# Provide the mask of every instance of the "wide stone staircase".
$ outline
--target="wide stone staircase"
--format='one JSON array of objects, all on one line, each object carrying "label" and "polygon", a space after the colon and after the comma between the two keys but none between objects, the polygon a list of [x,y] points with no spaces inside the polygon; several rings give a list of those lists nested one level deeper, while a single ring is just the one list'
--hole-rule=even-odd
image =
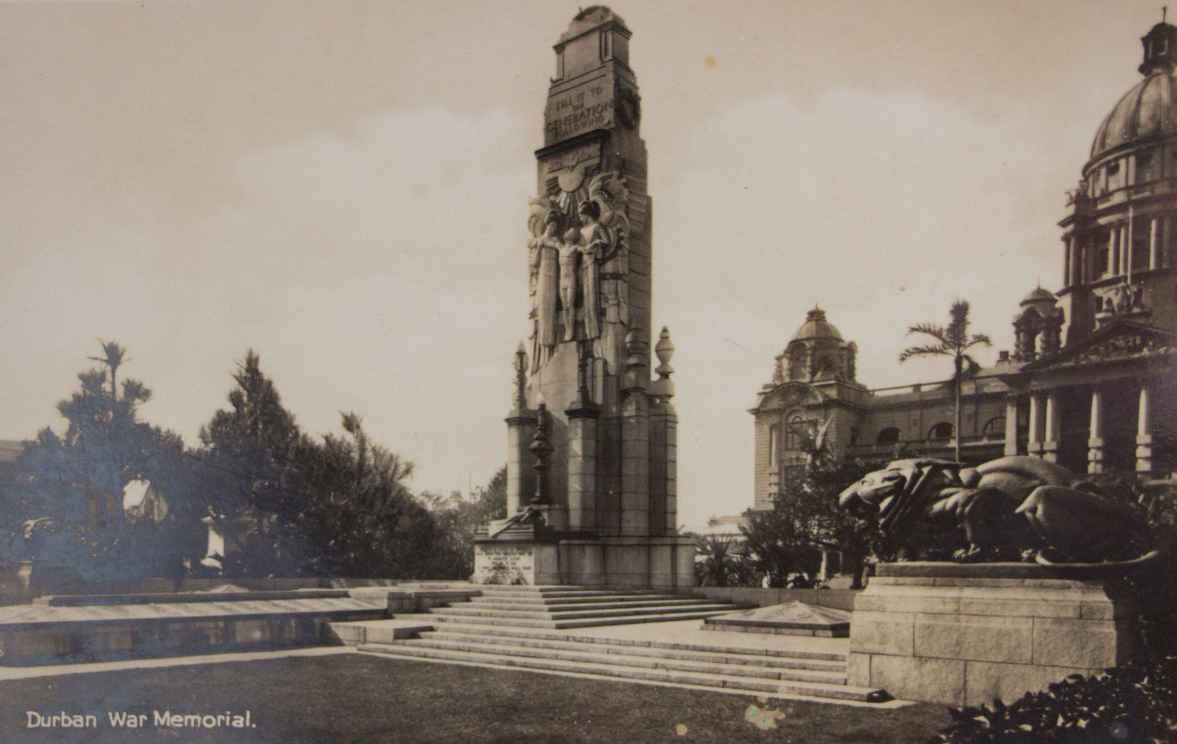
[{"label": "wide stone staircase", "polygon": [[482,595],[447,607],[435,607],[427,613],[397,614],[394,620],[334,624],[338,637],[364,652],[400,658],[499,668],[515,668],[559,674],[627,680],[769,696],[851,702],[873,702],[887,699],[880,691],[846,685],[846,653],[781,646],[728,643],[716,632],[716,642],[683,642],[659,639],[656,628],[632,638],[584,630],[601,626],[705,618],[744,607],[697,597],[574,587],[483,586]]}]

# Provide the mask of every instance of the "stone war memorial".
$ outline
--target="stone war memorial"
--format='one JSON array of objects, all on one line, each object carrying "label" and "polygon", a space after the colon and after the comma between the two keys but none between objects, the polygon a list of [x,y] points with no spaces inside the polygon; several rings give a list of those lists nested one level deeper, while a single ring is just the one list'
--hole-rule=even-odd
[{"label": "stone war memorial", "polygon": [[[556,67],[545,106],[543,147],[536,151],[537,195],[531,199],[526,238],[520,240],[520,292],[525,285],[530,296],[529,339],[514,353],[514,396],[507,416],[508,518],[488,525],[477,539],[474,582],[665,588],[693,586],[694,543],[676,532],[676,420],[670,362],[674,348],[666,328],[654,337],[651,320],[653,254],[651,197],[647,194],[647,151],[639,133],[641,109],[636,76],[628,65],[630,32],[623,20],[603,5],[581,11],[555,45]],[[658,362],[651,375],[651,344]]]}]

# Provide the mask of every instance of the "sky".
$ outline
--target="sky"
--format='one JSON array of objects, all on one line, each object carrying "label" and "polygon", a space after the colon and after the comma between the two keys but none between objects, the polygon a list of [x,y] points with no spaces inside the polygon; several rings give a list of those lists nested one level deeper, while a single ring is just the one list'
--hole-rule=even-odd
[{"label": "sky", "polygon": [[[155,393],[141,416],[196,443],[198,430],[226,403],[234,367],[252,347],[304,431],[339,432],[340,411],[357,411],[373,439],[416,463],[411,487],[444,493],[484,484],[505,461],[513,350],[527,333],[526,220],[555,41],[578,10],[565,1],[229,2],[6,3],[0,7],[0,343],[7,350],[0,390],[0,439],[29,439],[43,426],[63,427],[54,404],[71,393],[102,338],[129,348],[125,374],[143,380]],[[630,61],[640,87],[654,225],[653,323],[669,327],[676,349],[680,523],[698,527],[711,515],[738,513],[753,503],[753,399],[808,309],[819,305],[846,339],[858,342],[858,380],[875,387],[941,379],[951,374],[948,362],[896,362],[912,322],[944,322],[955,297],[972,302],[974,330],[995,338],[982,363],[1011,346],[1017,300],[1038,285],[1057,290],[1063,269],[1059,221],[1100,122],[1138,77],[1140,38],[1160,17],[1160,6],[1144,2],[792,2],[630,2],[611,5],[633,32]]]}]

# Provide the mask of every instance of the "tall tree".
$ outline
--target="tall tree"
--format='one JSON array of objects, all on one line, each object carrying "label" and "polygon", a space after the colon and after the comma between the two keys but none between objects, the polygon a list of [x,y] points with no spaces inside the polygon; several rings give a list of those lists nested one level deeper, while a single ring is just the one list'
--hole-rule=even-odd
[{"label": "tall tree", "polygon": [[[178,435],[138,420],[138,407],[150,400],[151,391],[138,380],[127,378],[118,383],[118,369],[127,361],[126,350],[115,341],[101,342],[103,355],[89,358],[101,366],[79,373],[80,389],[58,404],[57,409],[66,422],[65,432],[59,435],[49,426],[40,431],[34,441],[27,442],[16,467],[22,475],[20,489],[24,495],[21,506],[34,523],[29,533],[41,541],[38,558],[95,577],[128,576],[151,571],[160,562],[177,563],[190,545],[171,536],[151,545],[134,539],[124,522],[124,490],[135,479],[175,484],[188,479],[181,475],[183,445]],[[187,516],[188,494],[182,489],[173,487],[171,528]],[[171,557],[165,559],[156,553],[165,549]]]},{"label": "tall tree", "polygon": [[780,584],[790,572],[797,570],[812,575],[817,568],[820,550],[838,550],[844,558],[842,570],[853,575],[853,588],[861,588],[861,571],[864,559],[875,546],[878,531],[873,525],[839,508],[836,500],[842,489],[863,476],[869,470],[862,462],[843,459],[830,449],[826,440],[827,421],[814,436],[805,439],[801,446],[807,455],[803,478],[788,481],[782,493],[775,497],[772,510],[752,513],[741,530],[745,538],[745,550],[756,569],[768,575],[773,582]]},{"label": "tall tree", "polygon": [[955,460],[961,462],[961,394],[963,377],[974,373],[980,367],[967,351],[978,346],[991,346],[991,340],[986,334],[970,334],[969,302],[958,298],[951,306],[949,323],[945,326],[928,323],[915,324],[908,328],[908,335],[922,335],[932,339],[932,343],[907,347],[899,355],[899,362],[903,363],[910,358],[928,356],[947,356],[953,358],[954,372],[952,381],[954,393],[954,420],[953,431]]},{"label": "tall tree", "polygon": [[344,436],[327,434],[321,444],[301,448],[301,466],[308,485],[308,500],[299,513],[299,523],[314,551],[306,568],[310,572],[340,576],[411,576],[434,549],[435,525],[424,507],[414,500],[407,484],[413,470],[413,464],[370,440],[357,413],[341,413]]},{"label": "tall tree", "polygon": [[218,409],[199,433],[202,449],[198,454],[203,485],[201,489],[214,524],[231,540],[238,538],[243,542],[234,566],[224,566],[227,574],[267,575],[292,573],[307,556],[297,528],[298,517],[308,500],[307,481],[299,467],[300,455],[305,455],[312,447],[283,403],[274,383],[261,370],[259,355],[250,348],[232,376],[236,386],[228,395],[229,409]]}]

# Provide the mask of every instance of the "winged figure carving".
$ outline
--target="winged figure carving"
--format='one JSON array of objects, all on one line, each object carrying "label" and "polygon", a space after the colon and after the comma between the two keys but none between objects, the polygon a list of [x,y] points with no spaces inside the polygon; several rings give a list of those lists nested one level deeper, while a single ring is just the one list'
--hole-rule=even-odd
[{"label": "winged figure carving", "polygon": [[601,213],[599,223],[606,228],[611,239],[609,249],[597,259],[603,263],[609,261],[623,248],[629,229],[628,208],[629,190],[625,182],[625,177],[615,172],[597,173],[591,180],[588,189],[589,199],[597,203]]}]

